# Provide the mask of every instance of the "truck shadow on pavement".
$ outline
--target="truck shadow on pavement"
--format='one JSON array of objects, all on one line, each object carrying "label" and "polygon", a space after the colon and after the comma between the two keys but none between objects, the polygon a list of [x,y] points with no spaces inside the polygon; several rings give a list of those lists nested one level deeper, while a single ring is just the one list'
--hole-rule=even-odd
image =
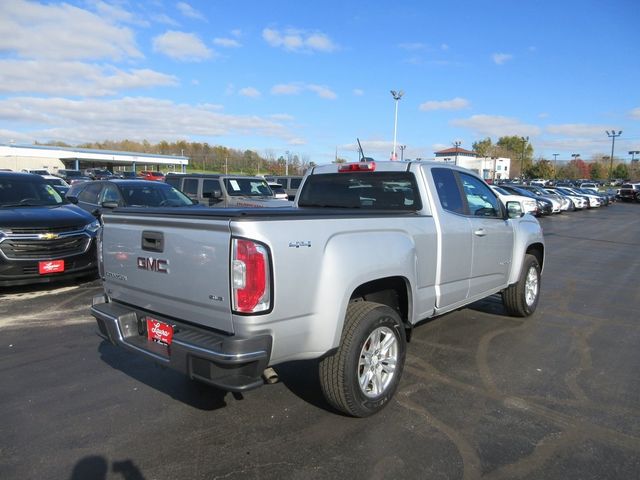
[{"label": "truck shadow on pavement", "polygon": [[[71,474],[70,480],[104,480],[115,477],[109,475],[109,463],[104,457],[97,455],[91,455],[83,458],[76,463]],[[111,465],[111,472],[118,478],[122,478],[126,480],[145,480],[145,478],[135,464],[130,460],[114,461]]]},{"label": "truck shadow on pavement", "polygon": [[[200,410],[211,411],[226,407],[227,405],[225,398],[230,392],[218,389],[212,386],[191,380],[182,374],[165,367],[156,364],[145,358],[141,358],[113,345],[106,341],[102,341],[98,348],[102,360],[114,369],[122,372],[135,380],[169,396],[178,401]],[[241,394],[232,394],[236,400],[242,399]]]},{"label": "truck shadow on pavement", "polygon": [[304,401],[320,409],[341,415],[344,415],[332,407],[325,399],[320,385],[319,374],[319,359],[285,362],[274,367],[279,377],[279,382],[283,384],[292,393]]}]

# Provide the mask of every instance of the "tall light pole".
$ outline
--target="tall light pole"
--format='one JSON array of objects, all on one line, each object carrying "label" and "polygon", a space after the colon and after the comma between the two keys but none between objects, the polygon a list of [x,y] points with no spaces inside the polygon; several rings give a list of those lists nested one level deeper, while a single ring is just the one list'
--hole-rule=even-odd
[{"label": "tall light pole", "polygon": [[637,161],[635,157],[635,155],[640,155],[640,151],[628,151],[629,155],[633,155],[632,156],[631,162],[633,163]]},{"label": "tall light pole", "polygon": [[285,176],[288,176],[288,170],[290,155],[290,151],[288,150],[284,153],[286,154],[285,161]]},{"label": "tall light pole", "polygon": [[455,148],[455,157],[454,164],[457,165],[458,165],[458,150],[461,144],[461,141],[454,141],[453,144]]},{"label": "tall light pole", "polygon": [[520,175],[522,181],[524,178],[524,158],[525,154],[526,146],[529,140],[529,139],[528,135],[527,137],[521,137],[523,144],[521,159],[521,170]]},{"label": "tall light pole", "polygon": [[615,138],[620,136],[623,132],[619,130],[617,134],[613,128],[611,132],[607,131],[606,132],[607,136],[612,139],[612,145],[610,161],[609,175],[608,176],[609,184],[611,183],[613,166],[614,151],[615,143]]},{"label": "tall light pole", "polygon": [[398,106],[399,100],[401,99],[404,94],[405,93],[401,90],[397,92],[394,90],[389,91],[392,95],[395,102],[395,111],[394,128],[394,132],[393,147],[392,156],[391,160],[397,160],[396,150],[397,130]]},{"label": "tall light pole", "polygon": [[554,176],[557,181],[557,158],[559,154],[557,153],[555,153],[553,154],[554,158]]},{"label": "tall light pole", "polygon": [[399,145],[399,147],[401,151],[401,161],[404,161],[404,150],[406,149],[406,145]]}]

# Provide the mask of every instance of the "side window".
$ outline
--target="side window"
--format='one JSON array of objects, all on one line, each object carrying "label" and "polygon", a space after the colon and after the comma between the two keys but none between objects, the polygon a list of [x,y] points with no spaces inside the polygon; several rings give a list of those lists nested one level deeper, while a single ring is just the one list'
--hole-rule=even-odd
[{"label": "side window", "polygon": [[437,194],[442,208],[448,211],[460,214],[465,214],[464,205],[453,170],[441,168],[434,168],[431,170],[433,177]]},{"label": "side window", "polygon": [[486,184],[475,177],[460,172],[460,179],[466,197],[470,215],[488,217],[501,217],[501,209],[497,198]]},{"label": "side window", "polygon": [[295,189],[299,188],[300,184],[301,184],[302,178],[291,178],[290,180],[290,184],[289,188],[291,189]]},{"label": "side window", "polygon": [[90,183],[78,196],[79,201],[96,205],[98,204],[98,196],[102,188],[102,184],[98,183]]},{"label": "side window", "polygon": [[117,189],[114,185],[106,185],[104,189],[101,194],[100,203],[105,202],[120,202],[120,196]]},{"label": "side window", "polygon": [[183,192],[187,194],[193,195],[197,195],[198,181],[198,179],[184,179],[183,184]]},{"label": "side window", "polygon": [[165,178],[165,183],[166,183],[172,186],[177,189],[179,189],[179,185],[181,179],[179,175],[170,175]]},{"label": "side window", "polygon": [[202,194],[205,199],[209,197],[213,198],[213,192],[216,190],[220,191],[220,184],[218,180],[205,179],[203,181]]}]

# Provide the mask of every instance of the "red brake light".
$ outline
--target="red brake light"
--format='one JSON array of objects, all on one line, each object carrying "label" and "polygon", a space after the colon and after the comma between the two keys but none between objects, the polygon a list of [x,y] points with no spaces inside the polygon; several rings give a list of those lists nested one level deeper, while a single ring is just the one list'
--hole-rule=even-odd
[{"label": "red brake light", "polygon": [[232,247],[231,273],[233,300],[233,310],[242,313],[254,313],[269,310],[270,306],[270,285],[268,249],[263,245],[246,239],[233,239]]},{"label": "red brake light", "polygon": [[375,171],[376,166],[375,162],[359,162],[357,163],[353,163],[341,164],[338,168],[338,172],[344,173],[345,172],[370,172]]}]

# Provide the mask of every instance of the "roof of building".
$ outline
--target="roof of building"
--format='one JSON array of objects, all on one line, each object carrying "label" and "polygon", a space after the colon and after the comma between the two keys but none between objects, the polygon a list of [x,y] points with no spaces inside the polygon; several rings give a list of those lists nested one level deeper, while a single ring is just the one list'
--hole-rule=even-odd
[{"label": "roof of building", "polygon": [[455,155],[456,153],[459,155],[478,156],[477,152],[467,150],[459,147],[453,147],[446,149],[435,152],[436,156],[449,155]]},{"label": "roof of building", "polygon": [[0,144],[0,157],[25,156],[49,158],[57,158],[61,160],[77,159],[95,161],[106,161],[112,163],[129,163],[134,162],[154,164],[173,164],[184,165],[188,164],[188,157],[180,156],[164,155],[134,152],[117,151],[68,147],[47,146],[37,145],[12,145]]}]

